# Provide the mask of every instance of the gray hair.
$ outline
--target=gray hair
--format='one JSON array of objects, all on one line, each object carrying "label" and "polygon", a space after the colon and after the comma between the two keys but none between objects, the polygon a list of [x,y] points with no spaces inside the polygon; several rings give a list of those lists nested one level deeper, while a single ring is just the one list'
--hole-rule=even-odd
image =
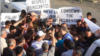
[{"label": "gray hair", "polygon": [[0,37],[1,36],[5,34],[5,30],[3,29],[1,29]]},{"label": "gray hair", "polygon": [[16,44],[14,43],[15,39],[11,38],[7,40],[8,47],[13,46],[11,45]]},{"label": "gray hair", "polygon": [[48,43],[44,42],[42,45],[42,47],[43,51],[48,50],[49,47]]},{"label": "gray hair", "polygon": [[78,55],[82,56],[82,50],[80,49],[76,49],[76,54],[80,54]]},{"label": "gray hair", "polygon": [[68,32],[70,31],[67,29],[68,28],[63,26],[59,29],[63,29],[61,30]]}]

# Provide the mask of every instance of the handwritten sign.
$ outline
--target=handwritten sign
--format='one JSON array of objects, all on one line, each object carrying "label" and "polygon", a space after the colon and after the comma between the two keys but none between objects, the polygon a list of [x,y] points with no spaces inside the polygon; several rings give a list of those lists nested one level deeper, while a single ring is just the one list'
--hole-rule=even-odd
[{"label": "handwritten sign", "polygon": [[80,8],[78,7],[61,7],[63,8],[59,8],[58,11],[59,18],[61,19],[61,23],[66,23],[70,25],[71,24],[76,24],[76,21],[83,18],[81,18],[82,16],[82,12]]}]

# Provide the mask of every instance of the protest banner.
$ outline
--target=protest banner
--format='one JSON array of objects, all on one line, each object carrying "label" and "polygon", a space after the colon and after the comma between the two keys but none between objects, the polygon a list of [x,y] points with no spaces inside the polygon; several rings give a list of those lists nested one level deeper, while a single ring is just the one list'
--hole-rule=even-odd
[{"label": "protest banner", "polygon": [[50,8],[50,0],[26,0],[27,8],[28,11],[36,9],[49,8]]},{"label": "protest banner", "polygon": [[1,13],[1,27],[4,27],[5,26],[5,22],[8,20],[10,21],[13,20],[18,21],[20,17],[20,13]]},{"label": "protest banner", "polygon": [[45,17],[41,16],[42,19],[45,18],[43,19],[52,18],[54,22],[52,23],[55,23],[58,18],[57,17],[58,13],[58,9],[55,9],[52,8],[48,9],[42,9],[42,14],[40,15],[45,14],[47,15]]},{"label": "protest banner", "polygon": [[45,13],[49,16],[45,17],[48,18],[57,19],[58,11],[57,9],[51,9],[53,8],[49,9],[44,9],[43,8],[42,13]]},{"label": "protest banner", "polygon": [[82,19],[82,12],[80,8],[78,7],[62,7],[58,9],[58,15],[61,20],[61,23],[67,23],[68,25],[75,24],[76,24],[76,21],[80,19]]},{"label": "protest banner", "polygon": [[41,9],[36,9],[28,11],[29,13],[33,12],[37,14],[38,15],[40,15],[42,10],[43,9],[39,10]]}]

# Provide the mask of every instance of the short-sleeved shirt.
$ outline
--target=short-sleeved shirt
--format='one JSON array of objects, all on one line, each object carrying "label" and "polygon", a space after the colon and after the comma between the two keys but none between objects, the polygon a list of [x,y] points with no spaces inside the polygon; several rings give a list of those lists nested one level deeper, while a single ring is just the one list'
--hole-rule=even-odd
[{"label": "short-sleeved shirt", "polygon": [[63,47],[63,42],[65,41],[61,39],[62,40],[58,40],[57,44],[56,42],[56,47]]},{"label": "short-sleeved shirt", "polygon": [[50,50],[48,52],[44,52],[38,56],[54,56],[55,50],[55,46],[52,46]]},{"label": "short-sleeved shirt", "polygon": [[36,52],[35,51],[35,56],[39,56],[43,51],[42,49],[42,45],[45,41],[46,42],[50,45],[51,45],[51,41],[45,40],[43,40],[39,42],[38,41],[34,41],[31,45],[31,47],[34,47]]},{"label": "short-sleeved shirt", "polygon": [[67,33],[63,38],[63,40],[68,39],[72,41],[73,41],[73,37],[69,34],[71,33]]}]

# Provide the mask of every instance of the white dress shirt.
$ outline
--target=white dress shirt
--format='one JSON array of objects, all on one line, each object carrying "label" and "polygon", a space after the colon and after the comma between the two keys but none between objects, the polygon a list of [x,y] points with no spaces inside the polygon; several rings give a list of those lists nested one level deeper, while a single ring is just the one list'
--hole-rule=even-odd
[{"label": "white dress shirt", "polygon": [[7,47],[7,44],[5,39],[1,37],[1,54],[3,54],[3,49]]}]

